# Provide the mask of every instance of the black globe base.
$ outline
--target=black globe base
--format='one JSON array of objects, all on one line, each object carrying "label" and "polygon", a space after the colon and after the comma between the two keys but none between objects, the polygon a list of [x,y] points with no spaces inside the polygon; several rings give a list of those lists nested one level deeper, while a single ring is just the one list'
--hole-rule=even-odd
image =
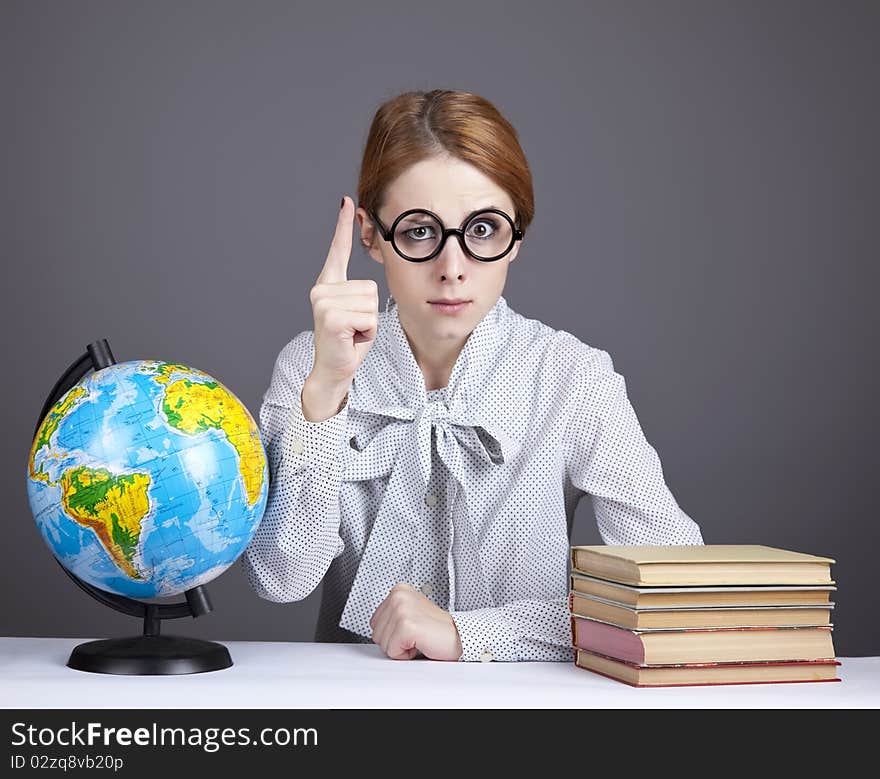
[{"label": "black globe base", "polygon": [[233,666],[232,660],[226,647],[216,642],[172,635],[143,635],[132,637],[98,640],[81,644],[74,648],[67,663],[68,667],[77,670],[98,673],[128,675],[166,675],[199,673],[224,669]]}]

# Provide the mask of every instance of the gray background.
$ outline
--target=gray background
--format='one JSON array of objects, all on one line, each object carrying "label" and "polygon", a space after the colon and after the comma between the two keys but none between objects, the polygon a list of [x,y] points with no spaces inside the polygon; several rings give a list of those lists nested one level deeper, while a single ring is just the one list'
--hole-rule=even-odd
[{"label": "gray background", "polygon": [[[760,543],[834,557],[835,647],[838,656],[880,654],[874,594],[878,533],[871,481],[877,475],[877,274],[880,3],[870,2],[329,3],[27,2],[0,4],[0,121],[4,344],[0,635],[101,637],[135,633],[140,624],[93,602],[64,575],[37,534],[27,501],[24,467],[37,414],[57,377],[91,340],[107,337],[118,359],[156,358],[187,363],[216,376],[256,414],[280,348],[312,323],[308,293],[326,256],[341,194],[352,195],[369,121],[380,102],[405,89],[459,88],[485,95],[517,126],[534,175],[537,215],[503,292],[513,309],[610,351],[678,503],[700,524],[706,543]],[[312,640],[320,592],[293,604],[269,604],[251,592],[237,563],[208,588],[216,610],[200,620],[177,620],[166,631],[218,639]],[[572,543],[601,543],[588,497],[580,504]],[[357,247],[348,277],[375,278],[386,293],[381,269]]]}]

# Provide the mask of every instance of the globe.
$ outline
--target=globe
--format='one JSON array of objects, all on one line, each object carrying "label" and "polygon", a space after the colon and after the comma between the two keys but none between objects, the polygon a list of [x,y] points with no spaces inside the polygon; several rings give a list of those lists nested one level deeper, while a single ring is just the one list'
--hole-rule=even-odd
[{"label": "globe", "polygon": [[235,562],[250,541],[263,514],[268,494],[268,462],[255,420],[240,400],[226,387],[206,373],[184,365],[154,360],[135,360],[111,364],[84,377],[57,400],[40,423],[29,454],[27,483],[30,506],[41,536],[59,562],[74,575],[97,588],[123,596],[142,599],[169,597],[210,582]]}]

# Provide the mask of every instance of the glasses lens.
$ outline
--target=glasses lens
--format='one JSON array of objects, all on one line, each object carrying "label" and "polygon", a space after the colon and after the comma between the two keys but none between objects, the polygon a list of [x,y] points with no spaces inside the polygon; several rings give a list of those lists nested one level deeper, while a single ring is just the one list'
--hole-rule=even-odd
[{"label": "glasses lens", "polygon": [[[509,221],[500,215],[493,212],[482,212],[472,217],[465,229],[465,244],[476,257],[484,259],[491,259],[505,252],[511,244],[512,234],[512,227]],[[397,248],[404,256],[416,260],[424,259],[432,254],[437,248],[442,236],[442,226],[437,219],[425,212],[415,212],[403,218],[395,228],[394,239]]]},{"label": "glasses lens", "polygon": [[468,223],[465,230],[465,242],[472,253],[477,257],[488,259],[493,258],[507,250],[511,243],[512,235],[512,227],[509,221],[499,214],[492,212],[484,212],[474,216]]},{"label": "glasses lens", "polygon": [[414,259],[422,259],[430,255],[438,246],[442,233],[441,224],[429,214],[421,212],[415,212],[405,217],[398,223],[394,233],[394,241],[399,251],[407,257]]}]

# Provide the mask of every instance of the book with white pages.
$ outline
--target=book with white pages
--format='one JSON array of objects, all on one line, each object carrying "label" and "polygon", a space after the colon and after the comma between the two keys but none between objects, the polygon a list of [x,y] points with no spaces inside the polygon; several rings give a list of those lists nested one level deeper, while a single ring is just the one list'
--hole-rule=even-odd
[{"label": "book with white pages", "polygon": [[[645,606],[633,607],[623,602],[586,594],[571,589],[570,594],[601,602],[609,605],[625,607],[635,611],[643,612],[666,611],[681,611],[704,610],[710,609],[715,610],[733,610],[746,608],[751,609],[775,609],[780,608],[803,609],[817,608],[815,604],[798,604],[778,603],[757,605],[743,604],[716,606],[680,606],[676,607],[656,606]],[[829,601],[818,606],[822,608],[834,608],[835,602]]]},{"label": "book with white pages", "polygon": [[606,625],[616,628],[622,628],[635,633],[675,633],[679,632],[688,633],[729,631],[747,631],[776,629],[781,630],[813,629],[820,628],[833,630],[834,625],[830,622],[815,624],[817,623],[782,625],[759,625],[749,624],[714,626],[662,627],[647,628],[643,627],[634,628],[610,621],[598,619],[594,617],[572,611],[570,617]]},{"label": "book with white pages", "polygon": [[817,585],[743,585],[679,586],[639,586],[612,581],[574,571],[570,571],[571,590],[635,608],[653,607],[658,608],[738,606],[742,607],[767,606],[788,606],[801,605],[822,606],[830,603],[830,593],[837,589],[834,583]]},{"label": "book with white pages", "polygon": [[574,615],[632,629],[677,629],[696,628],[816,626],[830,624],[831,610],[834,606],[832,602],[816,605],[703,606],[643,607],[635,608],[621,603],[571,590],[569,594],[569,610]]}]

